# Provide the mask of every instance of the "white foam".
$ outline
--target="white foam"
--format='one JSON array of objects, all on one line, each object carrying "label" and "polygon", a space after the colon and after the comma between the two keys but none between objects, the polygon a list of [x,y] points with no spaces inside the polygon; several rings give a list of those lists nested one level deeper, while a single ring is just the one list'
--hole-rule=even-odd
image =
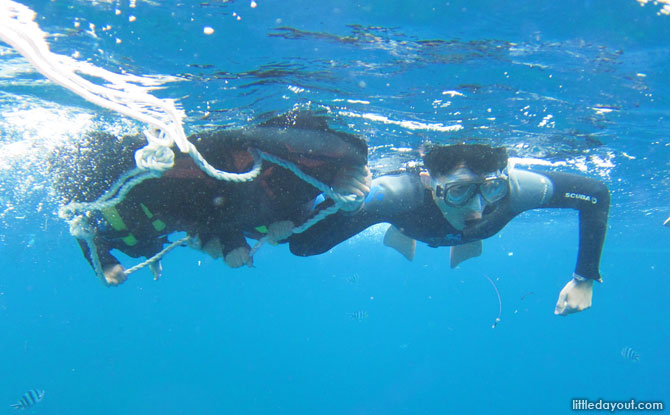
[{"label": "white foam", "polygon": [[363,113],[361,114],[348,111],[340,111],[339,114],[346,117],[366,119],[370,121],[379,122],[386,124],[396,125],[409,130],[420,130],[444,132],[454,132],[463,129],[463,126],[459,124],[455,124],[446,126],[441,123],[425,123],[416,121],[404,120],[396,121],[398,120],[392,120],[385,116],[372,113]]}]

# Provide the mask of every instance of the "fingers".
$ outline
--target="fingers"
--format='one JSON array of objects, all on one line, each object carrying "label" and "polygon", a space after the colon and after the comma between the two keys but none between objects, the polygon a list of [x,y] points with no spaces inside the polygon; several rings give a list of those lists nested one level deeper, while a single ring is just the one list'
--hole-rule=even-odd
[{"label": "fingers", "polygon": [[291,221],[280,221],[270,224],[268,227],[267,238],[272,242],[278,242],[283,240],[287,238],[292,235],[295,224]]},{"label": "fingers", "polygon": [[554,311],[555,315],[559,315],[564,316],[575,312],[574,307],[574,297],[573,299],[574,281],[572,280],[565,285],[559,294],[559,297]]},{"label": "fingers", "polygon": [[369,192],[371,184],[371,173],[367,166],[362,167],[348,167],[341,170],[336,178],[334,188],[339,194],[352,194],[360,198],[365,197]]},{"label": "fingers", "polygon": [[567,308],[567,303],[562,304],[558,303],[557,304],[554,313],[555,315],[566,316],[575,312],[574,310],[568,307]]},{"label": "fingers", "polygon": [[342,205],[341,210],[355,212],[364,202],[365,197],[369,194],[371,185],[372,178],[371,173],[367,166],[361,167],[349,167],[341,170],[333,190],[342,195],[354,195],[357,200]]},{"label": "fingers", "polygon": [[226,264],[232,268],[238,268],[244,265],[253,266],[253,259],[249,255],[249,251],[250,251],[248,247],[238,247],[227,254],[224,259]]},{"label": "fingers", "polygon": [[104,277],[108,285],[112,286],[116,286],[124,283],[127,279],[124,268],[119,264],[114,265],[105,267],[103,271]]},{"label": "fingers", "polygon": [[367,166],[362,167],[358,167],[350,169],[345,173],[357,186],[369,187],[371,182],[371,173]]},{"label": "fingers", "polygon": [[352,177],[352,182],[356,188],[357,196],[361,197],[365,197],[369,193],[371,185],[371,177],[372,179],[371,172],[366,168],[360,174]]},{"label": "fingers", "polygon": [[564,301],[562,304],[560,299],[556,306],[554,314],[557,315],[565,316],[583,311],[591,307],[590,306],[586,306],[579,304],[572,304],[568,301]]},{"label": "fingers", "polygon": [[567,315],[566,311],[568,306],[567,295],[562,290],[557,301],[555,308],[554,314],[557,315]]},{"label": "fingers", "polygon": [[584,310],[585,308],[578,305],[570,304],[568,300],[561,302],[560,299],[556,306],[554,313],[556,315],[566,316],[572,314],[579,312]]},{"label": "fingers", "polygon": [[223,256],[222,251],[223,248],[218,237],[213,237],[202,247],[202,251],[210,255],[213,259],[217,259]]},{"label": "fingers", "polygon": [[575,280],[571,280],[561,291],[555,308],[554,314],[563,316],[583,311],[591,307],[592,301],[592,290],[593,280],[582,283],[575,282]]},{"label": "fingers", "polygon": [[149,266],[154,278],[154,280],[159,280],[162,275],[162,265],[160,260],[157,261],[152,263]]}]

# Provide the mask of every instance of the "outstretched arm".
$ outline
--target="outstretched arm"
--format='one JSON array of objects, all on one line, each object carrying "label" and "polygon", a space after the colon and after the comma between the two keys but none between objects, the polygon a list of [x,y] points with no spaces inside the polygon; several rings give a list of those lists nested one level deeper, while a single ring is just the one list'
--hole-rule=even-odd
[{"label": "outstretched arm", "polygon": [[515,173],[519,179],[513,182],[513,191],[516,207],[519,211],[537,207],[572,208],[579,211],[579,248],[577,262],[573,277],[561,291],[555,310],[556,315],[565,315],[591,308],[593,281],[600,281],[599,264],[606,231],[610,199],[609,191],[602,182],[578,175],[554,172],[527,172]]},{"label": "outstretched arm", "polygon": [[[309,256],[323,253],[374,224],[384,222],[393,222],[394,218],[414,208],[423,202],[424,188],[416,174],[404,174],[392,176],[383,176],[372,181],[369,193],[360,209],[352,213],[340,211],[327,217],[302,233],[293,235],[289,240],[291,252],[300,256]],[[331,202],[327,201],[317,206],[317,210],[330,206]]]},{"label": "outstretched arm", "polygon": [[575,274],[587,279],[601,281],[599,270],[599,264],[607,226],[610,198],[609,190],[605,184],[593,179],[572,174],[551,172],[543,172],[542,174],[549,178],[553,185],[553,195],[545,207],[572,208],[579,211],[579,249],[577,262],[575,270]]},{"label": "outstretched arm", "polygon": [[550,206],[575,208],[579,210],[579,250],[576,268],[573,277],[562,290],[556,305],[555,314],[560,315],[565,315],[581,311],[591,307],[593,285],[593,281],[602,281],[599,271],[599,264],[607,226],[610,197],[609,191],[603,183],[596,180],[573,175],[552,173],[551,178],[555,186],[555,193],[550,202]]}]

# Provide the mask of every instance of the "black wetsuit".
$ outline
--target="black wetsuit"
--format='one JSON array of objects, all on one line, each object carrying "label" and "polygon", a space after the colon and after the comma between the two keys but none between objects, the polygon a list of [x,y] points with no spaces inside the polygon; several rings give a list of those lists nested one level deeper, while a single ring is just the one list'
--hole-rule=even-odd
[{"label": "black wetsuit", "polygon": [[[271,223],[288,219],[299,226],[309,217],[313,200],[321,191],[299,178],[291,171],[264,160],[260,175],[252,181],[239,183],[218,180],[207,175],[186,155],[178,153],[174,166],[159,178],[146,180],[132,189],[113,211],[93,212],[88,219],[96,231],[94,242],[102,268],[119,263],[110,251],[117,249],[133,257],[150,257],[159,252],[168,241],[166,236],[179,230],[198,236],[204,246],[211,238],[219,237],[223,255],[241,246],[247,246],[245,237],[260,238]],[[361,138],[329,129],[325,119],[304,112],[279,117],[252,128],[229,131],[206,132],[188,137],[207,161],[217,169],[237,173],[250,171],[254,161],[247,148],[253,148],[273,155],[297,165],[301,171],[331,186],[337,173],[342,167],[364,167],[367,162],[367,146]],[[123,173],[133,167],[132,156],[134,151],[145,144],[143,137],[126,137],[122,140],[103,134],[96,134],[86,151],[79,150],[67,157],[56,157],[57,188],[67,201],[94,201]],[[79,241],[86,258],[91,261],[87,244]]]},{"label": "black wetsuit", "polygon": [[585,278],[600,280],[599,263],[606,230],[610,198],[608,188],[599,181],[573,174],[519,170],[510,170],[510,193],[502,200],[486,207],[481,220],[469,225],[462,231],[455,229],[445,218],[433,199],[432,192],[423,185],[418,172],[383,176],[374,180],[369,194],[360,210],[353,214],[339,212],[318,223],[302,234],[293,235],[289,240],[291,250],[295,255],[308,256],[322,253],[374,224],[385,222],[391,223],[407,236],[426,243],[431,247],[459,245],[487,238],[497,233],[512,219],[524,211],[537,208],[572,208],[578,210],[580,223],[579,252],[575,273]]}]

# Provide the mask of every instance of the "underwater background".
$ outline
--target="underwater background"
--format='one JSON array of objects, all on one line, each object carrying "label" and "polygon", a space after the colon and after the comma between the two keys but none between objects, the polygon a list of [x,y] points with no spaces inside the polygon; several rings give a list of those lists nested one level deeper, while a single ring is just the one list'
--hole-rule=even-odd
[{"label": "underwater background", "polygon": [[[568,209],[525,212],[484,244],[484,254],[450,270],[447,248],[434,249],[420,243],[413,263],[381,244],[386,225],[376,226],[319,257],[294,258],[285,246],[263,246],[255,257],[255,268],[234,269],[186,247],[172,252],[163,260],[163,277],[155,282],[147,269],[134,274],[119,288],[105,288],[94,275],[58,211],[45,161],[54,147],[75,145],[88,130],[103,130],[117,134],[140,131],[144,126],[88,103],[39,74],[9,46],[0,42],[0,413],[8,413],[26,391],[43,388],[46,397],[25,412],[49,414],[572,414],[572,399],[669,402],[670,228],[662,226],[670,211],[670,4],[640,0],[597,1],[270,1],[62,1],[26,0],[53,51],[109,70],[172,79],[154,94],[178,100],[187,115],[186,132],[216,127],[238,128],[296,108],[320,111],[332,118],[331,127],[363,136],[370,146],[370,165],[375,176],[420,161],[420,148],[427,143],[475,142],[506,146],[513,157],[539,168],[578,173],[605,181],[612,193],[609,228],[600,267],[604,283],[595,285],[592,309],[562,318],[552,314],[558,293],[572,275],[577,256],[578,214]],[[502,300],[501,321],[492,328],[500,309],[491,278]]]}]

